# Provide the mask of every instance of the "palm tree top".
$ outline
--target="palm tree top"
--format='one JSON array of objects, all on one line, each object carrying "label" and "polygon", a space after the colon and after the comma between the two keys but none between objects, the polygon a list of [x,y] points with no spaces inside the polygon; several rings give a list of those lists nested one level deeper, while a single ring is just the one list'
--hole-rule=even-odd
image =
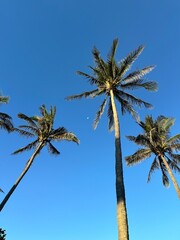
[{"label": "palm tree top", "polygon": [[39,108],[40,112],[40,116],[35,116],[29,117],[22,113],[18,113],[18,117],[23,120],[28,124],[26,125],[20,125],[19,128],[15,128],[13,129],[19,133],[20,134],[29,137],[36,137],[35,141],[22,148],[21,148],[14,152],[14,154],[22,152],[22,151],[31,149],[36,147],[38,143],[42,143],[44,145],[48,144],[48,150],[52,153],[59,154],[59,151],[52,145],[51,141],[60,141],[64,140],[68,141],[72,141],[78,144],[79,144],[79,140],[78,139],[72,132],[68,132],[66,128],[62,127],[60,127],[56,129],[54,129],[54,120],[56,113],[56,107],[50,107],[50,111],[48,112],[44,104]]},{"label": "palm tree top", "polygon": [[148,158],[154,153],[155,157],[150,169],[148,177],[148,181],[150,181],[151,175],[155,170],[160,168],[162,175],[163,184],[168,187],[169,181],[167,174],[167,170],[162,159],[166,159],[167,163],[171,169],[180,173],[180,166],[179,168],[180,160],[180,154],[176,153],[180,150],[180,134],[176,134],[175,136],[170,136],[170,128],[174,125],[175,119],[170,117],[166,117],[162,115],[158,116],[154,121],[152,117],[153,116],[149,115],[145,117],[145,122],[141,121],[138,123],[141,127],[143,129],[143,133],[136,136],[127,136],[127,138],[135,143],[141,147],[141,148],[137,150],[134,154],[126,157],[125,159],[128,166],[131,166],[140,162]]},{"label": "palm tree top", "polygon": [[[136,70],[131,73],[127,74],[131,67],[133,63],[138,57],[140,55],[144,48],[143,46],[140,46],[135,50],[128,54],[125,58],[120,61],[115,61],[115,56],[117,49],[118,43],[118,39],[114,39],[111,49],[105,62],[100,55],[100,53],[96,47],[93,48],[92,52],[95,63],[95,67],[89,66],[93,73],[92,75],[79,71],[77,71],[78,74],[84,77],[88,80],[90,84],[96,87],[94,90],[85,92],[80,94],[70,96],[66,98],[67,100],[80,99],[83,97],[87,98],[89,97],[93,98],[100,95],[104,94],[105,98],[103,102],[100,107],[100,109],[97,113],[94,126],[96,128],[98,122],[103,112],[111,91],[112,91],[115,98],[120,104],[122,113],[129,112],[136,118],[136,112],[133,106],[134,105],[141,107],[143,105],[147,108],[151,108],[152,105],[132,95],[126,91],[143,88],[149,91],[157,91],[157,83],[153,81],[146,81],[144,77],[148,73],[153,70],[154,66],[149,66],[144,68],[140,70]],[[110,105],[108,109],[109,123],[109,128],[113,127],[112,126],[111,115],[111,108]]]}]

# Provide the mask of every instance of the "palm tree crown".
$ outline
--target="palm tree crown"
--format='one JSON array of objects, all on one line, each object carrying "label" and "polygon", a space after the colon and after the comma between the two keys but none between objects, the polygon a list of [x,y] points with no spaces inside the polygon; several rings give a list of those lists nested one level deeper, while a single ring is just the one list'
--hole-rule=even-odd
[{"label": "palm tree crown", "polygon": [[[11,132],[13,128],[12,119],[8,114],[0,112],[0,128],[6,130],[7,132]],[[8,103],[9,99],[8,97],[4,96],[0,96],[0,104],[7,103]]]},{"label": "palm tree crown", "polygon": [[[143,130],[143,133],[136,136],[127,136],[128,139],[143,147],[138,150],[132,155],[125,157],[126,161],[129,166],[136,164],[148,158],[154,153],[155,157],[151,166],[148,176],[148,182],[151,178],[151,175],[155,170],[160,169],[162,173],[162,181],[164,186],[169,186],[169,179],[167,173],[169,173],[170,177],[174,177],[172,174],[172,170],[176,171],[180,173],[180,166],[179,168],[180,160],[180,154],[177,153],[178,150],[180,150],[180,133],[172,137],[170,135],[170,129],[174,123],[174,118],[168,118],[163,116],[159,116],[156,120],[153,120],[152,116],[147,116],[144,122],[140,121],[139,124]],[[179,188],[177,184],[177,190]]]},{"label": "palm tree crown", "polygon": [[[78,99],[85,97],[85,98],[89,97],[93,98],[100,95],[104,94],[105,97],[97,112],[96,117],[94,123],[94,128],[96,128],[103,112],[106,104],[110,96],[110,92],[113,91],[114,96],[121,106],[122,114],[126,112],[131,113],[136,118],[136,113],[133,107],[133,105],[139,106],[143,105],[147,108],[151,108],[152,105],[126,92],[126,90],[132,90],[140,88],[144,88],[150,91],[157,91],[157,83],[153,81],[146,81],[142,78],[154,68],[154,66],[149,66],[144,68],[140,70],[137,70],[127,75],[126,74],[138,56],[140,55],[144,48],[143,46],[139,46],[136,50],[127,55],[122,61],[118,62],[115,59],[115,54],[117,49],[118,43],[118,39],[115,39],[114,41],[106,62],[101,58],[100,53],[95,46],[92,52],[95,62],[95,67],[89,67],[93,71],[93,75],[88,74],[80,71],[77,71],[78,74],[83,76],[88,79],[91,85],[96,85],[96,89],[91,91],[85,92],[81,94],[75,95],[70,96],[66,98],[67,100]],[[114,122],[112,110],[112,105],[110,99],[109,100],[108,114],[109,122],[109,129],[112,129]]]},{"label": "palm tree crown", "polygon": [[71,132],[68,132],[64,127],[60,127],[56,129],[53,128],[54,120],[56,112],[56,107],[52,108],[51,106],[50,111],[50,112],[47,111],[45,105],[41,105],[40,110],[41,116],[37,116],[29,117],[22,113],[18,114],[18,117],[26,121],[28,125],[20,125],[19,128],[15,128],[14,130],[18,132],[22,135],[29,137],[36,137],[35,141],[32,142],[26,146],[15,151],[14,154],[16,154],[32,148],[35,148],[40,142],[43,146],[47,145],[48,147],[49,152],[53,154],[59,154],[60,152],[55,148],[51,142],[54,141],[60,141],[64,140],[71,141],[78,143],[79,143],[79,141],[75,135]]}]

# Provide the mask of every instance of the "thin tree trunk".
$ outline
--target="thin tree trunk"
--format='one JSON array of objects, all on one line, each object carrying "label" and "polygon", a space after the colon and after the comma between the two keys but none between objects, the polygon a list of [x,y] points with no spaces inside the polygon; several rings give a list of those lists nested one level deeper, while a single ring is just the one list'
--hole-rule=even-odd
[{"label": "thin tree trunk", "polygon": [[16,181],[15,183],[6,195],[2,202],[1,202],[0,206],[0,210],[1,212],[3,208],[15,190],[20,182],[23,178],[29,169],[33,162],[35,158],[38,154],[42,148],[43,147],[43,143],[40,143],[31,157],[28,161],[24,169],[19,177]]},{"label": "thin tree trunk", "polygon": [[112,90],[110,91],[111,101],[112,107],[114,120],[115,134],[115,156],[116,160],[115,164],[116,178],[116,187],[117,207],[117,212],[118,232],[118,240],[129,240],[128,223],[126,205],[125,193],[124,184],[123,174],[122,157],[121,145],[120,132],[120,128],[119,123],[118,116],[114,99],[114,95]]},{"label": "thin tree trunk", "polygon": [[160,155],[161,158],[167,170],[172,181],[176,191],[179,199],[180,199],[180,189],[176,180],[170,167],[169,166],[169,165],[163,155]]}]

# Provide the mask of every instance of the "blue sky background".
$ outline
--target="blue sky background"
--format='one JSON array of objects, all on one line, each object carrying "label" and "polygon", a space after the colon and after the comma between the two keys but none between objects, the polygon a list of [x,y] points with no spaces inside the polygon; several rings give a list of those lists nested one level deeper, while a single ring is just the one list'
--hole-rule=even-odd
[{"label": "blue sky background", "polygon": [[[7,230],[7,240],[30,240],[35,239],[52,240],[100,240],[117,239],[115,186],[114,163],[114,134],[107,131],[107,116],[104,114],[96,131],[92,130],[92,123],[102,99],[74,101],[70,102],[63,100],[66,96],[93,89],[86,80],[77,75],[75,70],[79,70],[90,73],[87,65],[94,65],[91,52],[94,45],[99,49],[103,57],[106,57],[114,38],[119,37],[119,44],[116,59],[120,60],[143,43],[147,47],[133,66],[134,69],[154,64],[157,66],[146,78],[158,81],[159,89],[157,93],[149,93],[145,91],[139,91],[132,93],[153,104],[155,108],[151,111],[143,109],[139,110],[140,115],[143,120],[146,114],[152,114],[154,118],[161,114],[170,117],[175,117],[176,121],[171,134],[180,133],[179,92],[180,88],[179,77],[180,35],[180,2],[176,0],[151,1],[133,0],[122,1],[114,0],[110,1],[54,0],[33,0],[29,1],[15,0],[0,1],[0,92],[11,97],[8,105],[1,105],[1,111],[12,115],[15,127],[22,123],[16,116],[19,111],[30,116],[40,113],[38,109],[41,104],[45,104],[48,109],[51,105],[57,107],[57,113],[55,127],[63,126],[77,135],[81,142],[79,146],[73,143],[63,142],[55,145],[62,152],[59,157],[50,156],[45,148],[37,158],[33,165],[1,213],[0,226]],[[124,165],[124,173],[129,223],[130,239],[134,240],[171,239],[180,240],[179,223],[180,207],[178,198],[172,184],[167,190],[163,187],[160,173],[156,172],[152,177],[151,183],[147,184],[147,177],[152,158],[137,166],[129,168]],[[0,153],[0,163],[1,173],[0,186],[7,192],[21,172],[32,152],[28,152],[15,156],[10,155],[13,151],[27,144],[32,139],[25,139],[15,134],[8,135],[1,130]],[[125,135],[137,135],[141,131],[130,115],[120,116],[122,140],[123,156],[131,154],[138,148],[132,143],[127,141]],[[0,194],[0,201],[5,195]]]}]

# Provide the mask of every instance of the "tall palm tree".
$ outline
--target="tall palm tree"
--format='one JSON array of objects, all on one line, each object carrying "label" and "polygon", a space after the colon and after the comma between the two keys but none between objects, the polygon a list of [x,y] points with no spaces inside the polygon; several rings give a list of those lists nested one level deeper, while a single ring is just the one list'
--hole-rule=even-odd
[{"label": "tall palm tree", "polygon": [[153,120],[152,116],[148,116],[145,118],[145,122],[140,121],[139,124],[143,130],[143,133],[136,136],[130,136],[126,137],[130,140],[143,147],[138,150],[132,155],[125,157],[126,161],[129,166],[139,163],[144,160],[148,158],[154,153],[155,157],[152,163],[148,176],[148,182],[150,181],[152,173],[156,170],[160,168],[162,175],[162,181],[164,186],[169,186],[169,179],[167,173],[168,173],[173,183],[179,198],[180,198],[180,189],[176,180],[173,174],[173,170],[180,173],[180,154],[176,153],[180,148],[180,133],[170,138],[170,129],[174,123],[174,118],[167,118],[163,116],[159,116],[156,120]]},{"label": "tall palm tree", "polygon": [[90,84],[96,87],[94,90],[71,96],[67,97],[67,100],[80,99],[83,97],[87,98],[89,97],[94,98],[98,96],[105,95],[104,99],[99,109],[96,114],[94,122],[94,128],[96,128],[101,117],[104,111],[105,107],[108,101],[108,110],[109,130],[115,130],[115,157],[116,185],[117,207],[118,233],[118,240],[125,240],[129,239],[126,205],[124,183],[123,177],[122,156],[121,146],[120,129],[118,114],[116,106],[115,99],[121,106],[121,110],[123,115],[126,111],[131,114],[135,117],[137,117],[136,113],[133,107],[135,105],[140,107],[143,105],[148,108],[152,107],[150,104],[130,94],[125,90],[132,90],[140,88],[144,88],[150,91],[155,91],[157,88],[157,84],[151,81],[147,82],[142,78],[145,74],[149,73],[153,68],[153,66],[146,67],[140,70],[136,70],[129,74],[126,74],[137,57],[140,55],[144,48],[143,46],[138,47],[136,50],[127,55],[122,61],[118,62],[115,59],[115,54],[117,49],[118,43],[118,38],[113,41],[112,47],[106,61],[101,58],[100,53],[95,46],[92,52],[95,62],[95,67],[90,67],[93,73],[92,75],[79,71],[77,73],[82,76],[88,79]]},{"label": "tall palm tree", "polygon": [[60,127],[56,129],[54,129],[53,125],[56,112],[56,108],[50,108],[50,112],[47,111],[45,105],[41,105],[40,110],[41,116],[37,116],[29,117],[22,113],[18,114],[18,117],[26,121],[27,125],[22,125],[17,128],[13,129],[16,131],[20,134],[24,136],[31,137],[36,137],[36,139],[32,142],[25,146],[15,151],[13,154],[17,154],[34,148],[35,150],[32,155],[29,159],[24,169],[15,183],[7,194],[2,202],[1,201],[0,208],[0,212],[16,188],[27,172],[31,166],[35,158],[41,151],[43,147],[47,146],[49,152],[56,155],[60,154],[60,153],[51,142],[54,141],[60,141],[64,140],[68,141],[72,141],[78,144],[79,142],[78,138],[71,132],[68,132],[64,127]]}]

